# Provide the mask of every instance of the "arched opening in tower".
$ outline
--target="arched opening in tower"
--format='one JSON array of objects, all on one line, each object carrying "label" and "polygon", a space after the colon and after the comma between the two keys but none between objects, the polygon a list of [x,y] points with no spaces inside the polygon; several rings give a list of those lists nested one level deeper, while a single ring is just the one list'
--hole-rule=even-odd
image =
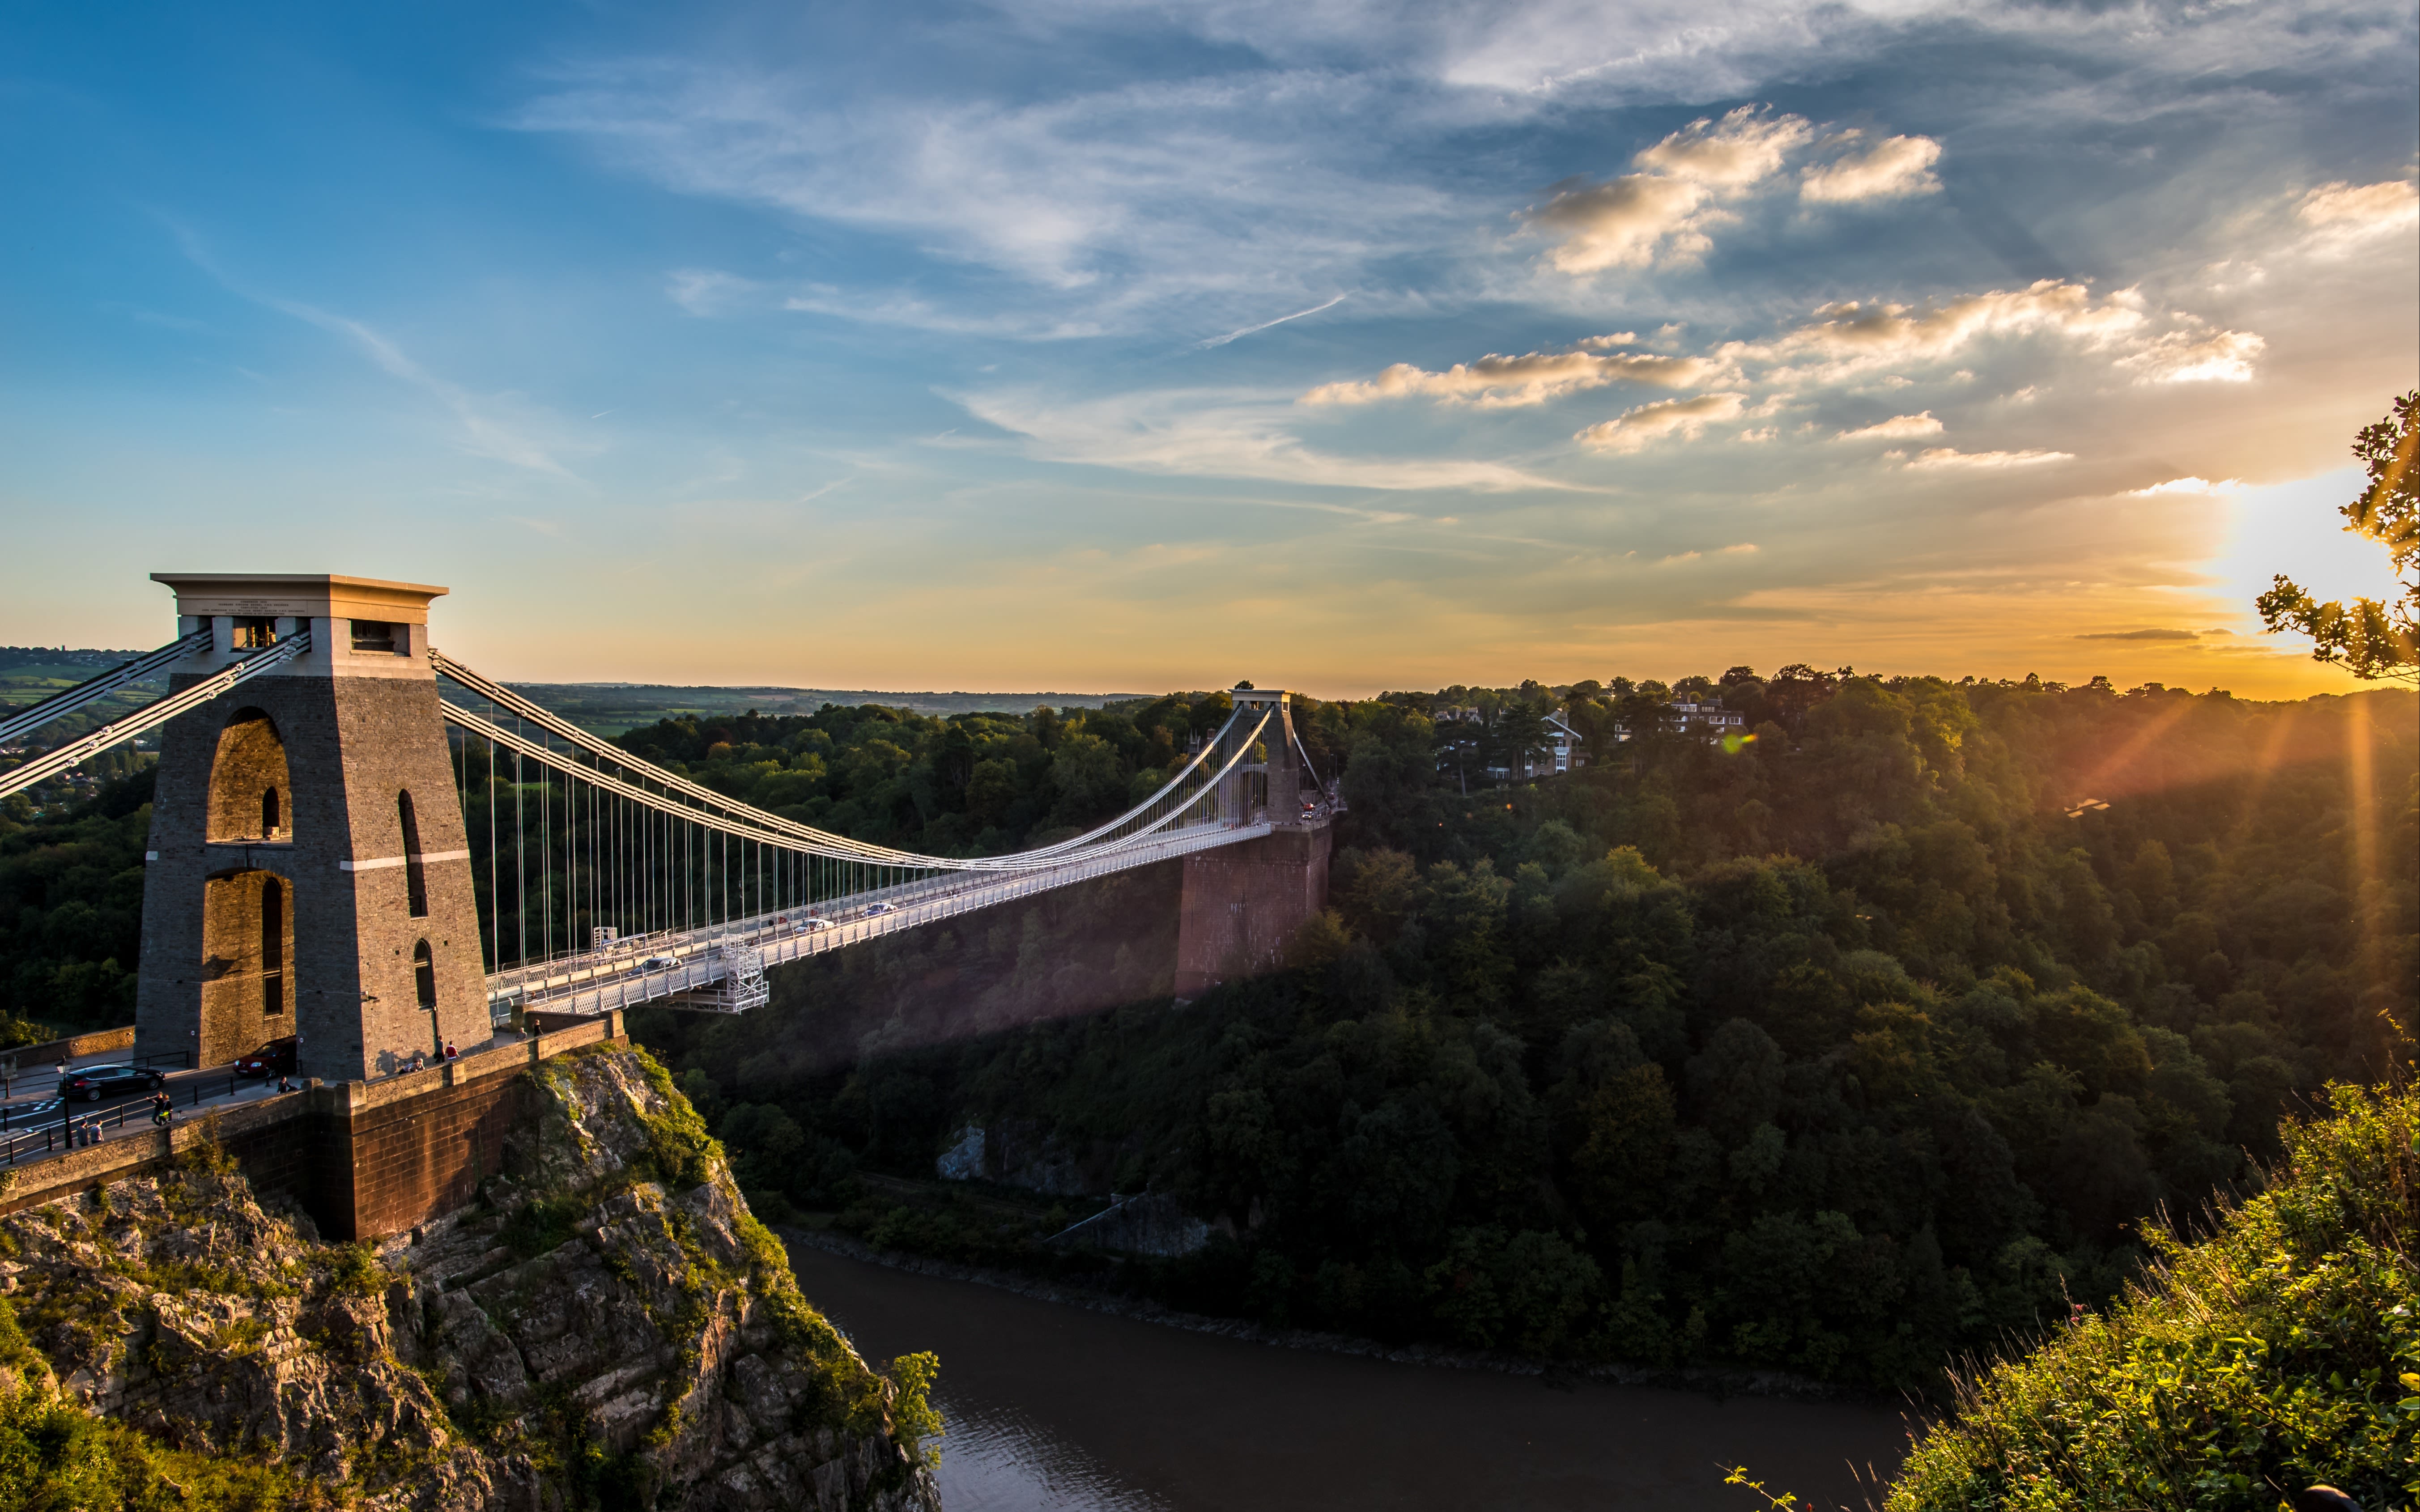
[{"label": "arched opening in tower", "polygon": [[397,807],[407,887],[409,916],[415,918],[427,918],[429,911],[425,871],[413,801],[408,790],[398,793]]},{"label": "arched opening in tower", "polygon": [[201,1020],[196,1046],[201,1065],[219,1064],[294,1031],[296,989],[289,964],[295,959],[293,883],[289,879],[261,869],[236,869],[205,878],[203,900],[203,960],[201,964]]},{"label": "arched opening in tower", "polygon": [[415,944],[412,955],[416,1000],[420,1011],[427,1014],[432,1049],[442,1056],[444,1043],[437,1014],[437,984],[432,949],[427,940],[422,939]]},{"label": "arched opening in tower", "polygon": [[292,840],[290,785],[287,751],[273,720],[261,708],[244,707],[232,714],[220,733],[212,764],[208,798],[206,838],[210,842],[284,842]]},{"label": "arched opening in tower", "polygon": [[274,876],[264,874],[260,897],[261,1010],[264,1017],[275,1017],[286,1011],[285,969],[285,904],[283,882]]}]

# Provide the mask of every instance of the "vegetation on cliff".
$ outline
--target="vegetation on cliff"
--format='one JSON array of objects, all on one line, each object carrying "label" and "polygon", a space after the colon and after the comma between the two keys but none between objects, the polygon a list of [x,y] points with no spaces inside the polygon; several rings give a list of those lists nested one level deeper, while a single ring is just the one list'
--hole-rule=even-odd
[{"label": "vegetation on cliff", "polygon": [[0,1388],[0,1489],[13,1474],[53,1499],[0,1504],[82,1507],[346,1505],[387,1510],[811,1507],[899,1512],[934,1505],[917,1438],[937,1428],[923,1396],[935,1365],[915,1356],[876,1374],[799,1295],[780,1245],[748,1212],[701,1120],[645,1054],[603,1047],[547,1061],[534,1071],[536,1119],[515,1137],[475,1207],[376,1246],[318,1243],[307,1218],[279,1202],[264,1208],[232,1161],[209,1138],[191,1147],[178,1170],[0,1217],[0,1285],[23,1335],[0,1336],[14,1373]]},{"label": "vegetation on cliff", "polygon": [[1889,1494],[1887,1512],[2111,1512],[2151,1505],[2268,1512],[2315,1482],[2334,1485],[2366,1508],[2405,1506],[2420,1496],[2420,1095],[2334,1088],[2330,1116],[2281,1125],[2283,1153],[2267,1190],[2226,1213],[2213,1234],[2195,1243],[2156,1224],[2143,1230],[2158,1258],[2110,1309],[2079,1315],[2036,1351],[1961,1383],[1958,1414],[1919,1442]]}]

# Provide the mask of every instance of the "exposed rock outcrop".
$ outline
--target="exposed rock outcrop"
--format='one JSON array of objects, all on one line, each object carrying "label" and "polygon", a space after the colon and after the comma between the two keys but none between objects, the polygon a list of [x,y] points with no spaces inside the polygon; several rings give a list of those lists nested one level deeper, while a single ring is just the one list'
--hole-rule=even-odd
[{"label": "exposed rock outcrop", "polygon": [[929,1427],[921,1396],[877,1376],[799,1295],[777,1241],[753,1221],[697,1117],[643,1053],[601,1048],[535,1067],[537,1118],[514,1138],[504,1175],[490,1180],[477,1207],[378,1246],[324,1246],[298,1211],[265,1211],[234,1165],[205,1143],[177,1171],[0,1218],[0,1288],[61,1393],[173,1445],[283,1463],[332,1496],[395,1512],[568,1512],[598,1504],[684,1509],[814,1508],[855,1512],[939,1512],[933,1482],[897,1429]]}]

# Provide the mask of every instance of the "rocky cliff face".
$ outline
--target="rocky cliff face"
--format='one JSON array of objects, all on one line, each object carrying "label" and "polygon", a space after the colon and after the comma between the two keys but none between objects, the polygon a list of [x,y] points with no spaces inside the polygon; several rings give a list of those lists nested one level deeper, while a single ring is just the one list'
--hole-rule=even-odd
[{"label": "rocky cliff face", "polygon": [[60,1393],[170,1445],[284,1465],[315,1496],[375,1508],[566,1512],[588,1508],[939,1510],[938,1493],[899,1430],[929,1427],[921,1396],[876,1375],[799,1294],[777,1242],[752,1218],[702,1125],[653,1062],[631,1050],[599,1049],[535,1068],[536,1109],[477,1207],[378,1246],[322,1246],[299,1212],[262,1206],[234,1166],[205,1144],[176,1172],[0,1218],[0,1285],[31,1348],[11,1384]]}]

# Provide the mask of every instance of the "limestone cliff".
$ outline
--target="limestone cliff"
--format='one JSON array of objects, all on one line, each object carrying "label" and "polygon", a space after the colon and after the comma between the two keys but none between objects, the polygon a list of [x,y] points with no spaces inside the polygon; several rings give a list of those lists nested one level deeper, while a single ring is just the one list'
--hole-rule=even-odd
[{"label": "limestone cliff", "polygon": [[0,1218],[0,1286],[31,1349],[0,1365],[0,1395],[55,1395],[140,1431],[148,1442],[267,1467],[295,1499],[405,1512],[573,1512],[585,1508],[814,1508],[841,1512],[938,1512],[938,1496],[908,1439],[934,1427],[922,1396],[923,1365],[906,1365],[907,1390],[875,1373],[799,1294],[778,1242],[751,1217],[704,1125],[644,1053],[602,1047],[534,1067],[533,1111],[475,1207],[376,1246],[323,1246],[299,1211],[260,1203],[234,1164],[203,1143],[174,1171]]}]

